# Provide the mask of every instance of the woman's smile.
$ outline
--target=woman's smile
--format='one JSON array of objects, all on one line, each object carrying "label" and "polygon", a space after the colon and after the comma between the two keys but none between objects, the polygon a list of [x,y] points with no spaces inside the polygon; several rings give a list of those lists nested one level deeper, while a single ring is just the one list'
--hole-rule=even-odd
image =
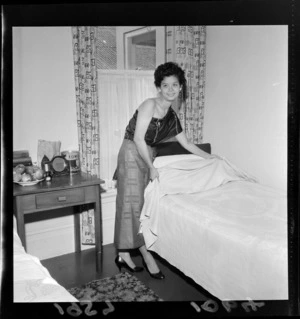
[{"label": "woman's smile", "polygon": [[181,87],[178,80],[176,76],[167,76],[169,77],[165,77],[160,86],[162,96],[166,99],[169,100],[169,99],[173,100],[178,97]]}]

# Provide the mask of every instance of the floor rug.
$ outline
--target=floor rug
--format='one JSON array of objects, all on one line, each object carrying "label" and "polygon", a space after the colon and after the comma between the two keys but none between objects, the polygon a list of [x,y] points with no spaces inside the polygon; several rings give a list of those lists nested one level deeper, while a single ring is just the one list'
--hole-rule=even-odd
[{"label": "floor rug", "polygon": [[151,289],[147,287],[140,281],[134,276],[126,272],[122,272],[114,276],[98,280],[95,280],[88,283],[79,287],[72,288],[68,290],[72,295],[80,301],[103,302],[120,302],[143,301],[164,301],[156,295]]}]

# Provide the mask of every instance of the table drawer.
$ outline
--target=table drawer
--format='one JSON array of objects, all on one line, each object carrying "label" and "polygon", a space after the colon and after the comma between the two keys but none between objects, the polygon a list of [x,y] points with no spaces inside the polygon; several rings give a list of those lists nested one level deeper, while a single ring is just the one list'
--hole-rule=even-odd
[{"label": "table drawer", "polygon": [[70,204],[82,202],[84,201],[84,189],[82,188],[74,188],[76,189],[69,190],[65,190],[57,191],[46,193],[36,195],[36,205],[37,209],[42,208],[55,208],[55,206],[59,207]]}]

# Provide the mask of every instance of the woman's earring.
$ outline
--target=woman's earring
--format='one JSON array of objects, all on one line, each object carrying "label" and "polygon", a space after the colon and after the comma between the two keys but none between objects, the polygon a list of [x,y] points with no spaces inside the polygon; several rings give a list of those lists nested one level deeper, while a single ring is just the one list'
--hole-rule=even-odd
[{"label": "woman's earring", "polygon": [[179,94],[179,99],[182,100],[182,93],[181,88]]}]

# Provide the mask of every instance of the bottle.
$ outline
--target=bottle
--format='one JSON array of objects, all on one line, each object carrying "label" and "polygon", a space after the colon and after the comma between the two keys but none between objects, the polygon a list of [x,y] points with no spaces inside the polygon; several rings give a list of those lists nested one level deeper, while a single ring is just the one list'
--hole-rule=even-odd
[{"label": "bottle", "polygon": [[45,163],[49,162],[49,160],[47,156],[45,154],[43,158],[42,157],[41,166],[41,170],[42,168],[45,172]]},{"label": "bottle", "polygon": [[44,163],[45,173],[45,179],[48,183],[49,182],[52,180],[52,174],[50,170],[49,165],[48,163]]}]

